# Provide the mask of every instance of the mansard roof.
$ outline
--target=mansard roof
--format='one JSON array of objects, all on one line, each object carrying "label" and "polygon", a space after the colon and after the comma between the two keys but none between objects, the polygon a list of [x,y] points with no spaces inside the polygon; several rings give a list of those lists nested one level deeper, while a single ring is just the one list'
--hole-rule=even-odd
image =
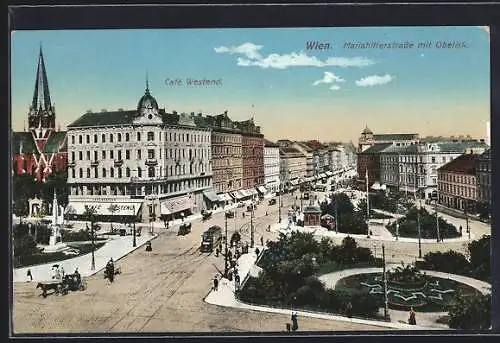
[{"label": "mansard roof", "polygon": [[438,169],[438,171],[443,172],[448,172],[475,175],[476,171],[476,161],[479,155],[475,154],[464,154],[449,162]]},{"label": "mansard roof", "polygon": [[391,141],[412,140],[418,138],[418,134],[413,133],[415,134],[374,134],[372,138],[376,141],[382,141],[387,140]]},{"label": "mansard roof", "polygon": [[380,153],[385,149],[391,146],[393,144],[389,143],[381,143],[379,144],[375,144],[369,148],[364,151],[359,153],[361,155],[372,154],[376,154]]},{"label": "mansard roof", "polygon": [[279,145],[278,144],[271,141],[267,139],[264,139],[264,146],[267,147],[279,147]]}]

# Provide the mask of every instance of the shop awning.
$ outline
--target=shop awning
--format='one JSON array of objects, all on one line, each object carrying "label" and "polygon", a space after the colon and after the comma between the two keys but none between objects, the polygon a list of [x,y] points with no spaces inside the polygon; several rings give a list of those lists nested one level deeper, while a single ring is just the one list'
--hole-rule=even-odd
[{"label": "shop awning", "polygon": [[298,179],[293,179],[295,180],[291,180],[290,183],[292,185],[297,185],[299,181]]},{"label": "shop awning", "polygon": [[233,198],[227,193],[219,193],[221,194],[217,194],[219,198],[223,200],[224,201],[233,201]]},{"label": "shop awning", "polygon": [[252,188],[247,191],[252,195],[258,195],[258,191],[254,188]]},{"label": "shop awning", "polygon": [[190,196],[180,196],[182,197],[178,197],[161,201],[161,214],[164,215],[172,214],[188,209],[192,207],[192,200],[188,197]]},{"label": "shop awning", "polygon": [[229,194],[235,199],[238,200],[244,198],[242,197],[246,197],[239,191],[234,191]]},{"label": "shop awning", "polygon": [[79,215],[83,215],[85,212],[87,207],[95,209],[95,215],[100,216],[130,216],[137,215],[142,204],[142,200],[138,201],[124,202],[106,202],[84,201],[71,201],[65,209],[65,213],[70,214]]},{"label": "shop awning", "polygon": [[218,202],[222,201],[221,199],[215,192],[211,191],[204,191],[203,194],[209,201],[214,202]]},{"label": "shop awning", "polygon": [[326,174],[325,173],[321,173],[320,176],[320,178],[325,178],[326,176]]},{"label": "shop awning", "polygon": [[257,189],[260,193],[264,194],[267,193],[267,189],[263,186],[258,186]]}]

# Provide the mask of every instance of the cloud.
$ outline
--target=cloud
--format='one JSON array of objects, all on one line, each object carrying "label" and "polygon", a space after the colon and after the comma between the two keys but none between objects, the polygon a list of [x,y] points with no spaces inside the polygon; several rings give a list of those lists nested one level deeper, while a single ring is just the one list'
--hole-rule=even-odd
[{"label": "cloud", "polygon": [[386,84],[390,82],[394,79],[394,77],[388,74],[382,76],[376,75],[368,76],[360,79],[360,80],[355,81],[356,85],[362,87],[373,86],[378,85],[382,85]]},{"label": "cloud", "polygon": [[328,88],[331,90],[339,90],[340,88],[340,86],[339,86],[335,84],[330,87]]},{"label": "cloud", "polygon": [[229,47],[221,46],[214,49],[216,53],[240,54],[246,56],[237,58],[237,66],[249,67],[253,66],[263,68],[285,69],[289,67],[327,67],[331,66],[344,67],[363,67],[375,64],[375,61],[362,57],[354,57],[350,58],[342,57],[332,57],[322,60],[314,56],[310,56],[301,51],[300,53],[293,52],[286,54],[282,54],[274,53],[264,56],[259,53],[263,46],[247,42],[237,46],[233,46]]},{"label": "cloud", "polygon": [[318,80],[313,83],[314,86],[324,83],[326,84],[330,84],[336,82],[345,82],[345,80],[340,77],[335,75],[331,72],[324,72],[324,75],[322,79]]}]

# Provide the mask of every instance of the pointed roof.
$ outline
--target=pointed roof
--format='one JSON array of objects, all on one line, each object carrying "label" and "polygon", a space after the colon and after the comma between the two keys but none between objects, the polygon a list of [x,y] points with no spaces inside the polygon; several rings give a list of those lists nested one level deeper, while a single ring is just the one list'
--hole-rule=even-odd
[{"label": "pointed roof", "polygon": [[373,132],[369,129],[367,125],[366,124],[364,131],[363,129],[362,134],[373,134]]},{"label": "pointed roof", "polygon": [[45,110],[48,110],[52,108],[47,77],[42,48],[41,44],[40,47],[38,63],[34,92],[31,106],[34,110],[41,108]]}]

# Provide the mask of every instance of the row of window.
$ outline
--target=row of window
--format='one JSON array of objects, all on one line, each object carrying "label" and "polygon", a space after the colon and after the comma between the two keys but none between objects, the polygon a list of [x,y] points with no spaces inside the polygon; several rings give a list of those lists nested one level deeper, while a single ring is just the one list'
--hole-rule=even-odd
[{"label": "row of window", "polygon": [[236,135],[224,135],[214,134],[212,137],[212,143],[229,143],[241,145],[242,142],[241,135],[240,136]]},{"label": "row of window", "polygon": [[[143,177],[143,170],[139,167],[133,170],[138,174],[132,176],[132,170],[128,167],[123,168],[121,167],[101,168],[101,175],[99,172],[99,168],[95,167],[93,168],[86,168],[86,172],[84,175],[84,168],[78,168],[78,177],[81,178],[91,178],[104,178],[109,177],[114,178],[131,177],[135,176],[139,177]],[[196,174],[206,172],[206,168],[204,164],[201,164],[199,169],[196,165],[190,165],[187,169],[185,165],[178,165],[165,168],[159,167],[158,174],[155,167],[150,167],[146,168],[147,172],[147,177],[163,177],[184,175],[188,172],[190,174]],[[71,177],[76,179],[76,169],[71,167]]]},{"label": "row of window", "polygon": [[[177,159],[182,157],[183,159],[187,158],[190,160],[194,158],[209,159],[209,149],[163,149],[159,148],[159,156],[162,156],[162,150],[165,150],[165,159]],[[123,159],[122,150],[117,150],[115,155],[115,150],[109,150],[109,156],[107,150],[101,150],[101,154],[100,158],[104,161],[108,157],[112,160],[116,159],[121,160]],[[99,160],[99,155],[97,150],[92,151],[86,151],[86,160],[91,160],[93,154],[93,161]],[[156,159],[156,149],[147,149],[147,159]],[[142,149],[136,149],[136,159],[141,160],[142,158]],[[131,150],[127,149],[125,151],[125,159],[127,160],[131,159]],[[71,151],[71,161],[76,162],[76,151]],[[78,160],[83,160],[83,151],[78,151]]]},{"label": "row of window", "polygon": [[[151,185],[142,186],[128,185],[112,185],[84,186],[78,185],[80,186],[72,186],[70,191],[72,195],[118,195],[146,195],[157,194],[158,190]],[[194,180],[190,180],[178,181],[167,184],[160,184],[159,192],[163,194],[167,193],[184,192],[190,191],[193,188],[201,188],[210,186],[210,179],[198,179]]]},{"label": "row of window", "polygon": [[[84,142],[84,135],[71,135],[71,143],[76,145],[76,139],[78,136],[78,144],[105,143],[108,141],[112,144],[115,140],[115,136],[118,143],[123,141],[128,142],[132,139],[130,133],[121,134],[123,133],[101,133],[99,141],[99,134],[90,135],[90,134],[85,135],[85,143]],[[158,132],[158,140],[161,141],[163,136],[165,141],[181,142],[210,143],[209,135],[205,134],[166,132]],[[147,141],[155,141],[155,132],[149,131],[147,134]],[[137,142],[141,142],[141,132],[136,132],[135,137]]]},{"label": "row of window", "polygon": [[[405,156],[407,155],[400,156],[394,155],[386,156],[382,155],[381,158],[381,162],[384,163],[417,163],[417,156]],[[447,160],[446,156],[442,156],[441,160],[442,164],[450,161],[454,158],[450,155]],[[437,163],[438,158],[437,160],[436,156],[431,156],[429,162],[429,159],[426,163]],[[425,162],[424,161],[423,156],[419,156],[418,160],[420,164]]]},{"label": "row of window", "polygon": [[468,187],[456,185],[448,184],[439,184],[438,186],[440,191],[454,194],[459,196],[471,198],[475,198],[476,196],[476,188],[472,187]]},{"label": "row of window", "polygon": [[216,146],[212,145],[212,153],[214,156],[217,155],[240,155],[241,157],[242,151],[241,147],[236,147],[230,146],[232,147],[224,146]]},{"label": "row of window", "polygon": [[467,175],[460,175],[448,173],[440,173],[439,178],[439,180],[444,181],[459,183],[466,184],[472,184],[472,185],[476,184],[476,180],[475,176]]}]

